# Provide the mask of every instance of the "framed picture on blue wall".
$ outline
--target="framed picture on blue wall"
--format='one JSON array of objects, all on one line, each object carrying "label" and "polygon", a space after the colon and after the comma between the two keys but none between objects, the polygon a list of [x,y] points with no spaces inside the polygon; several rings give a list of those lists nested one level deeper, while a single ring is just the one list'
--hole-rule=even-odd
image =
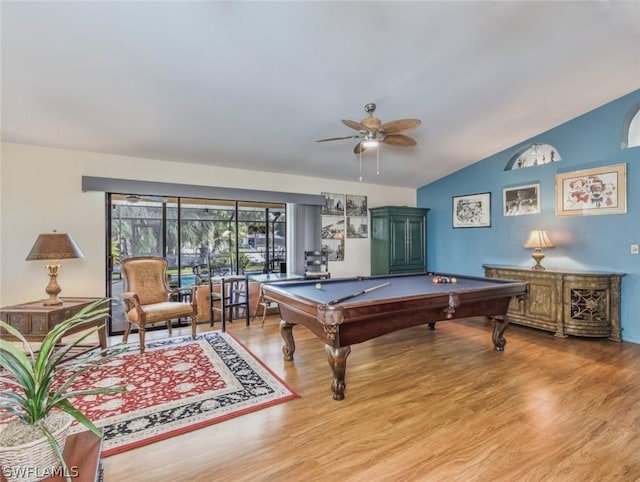
[{"label": "framed picture on blue wall", "polygon": [[540,213],[540,184],[532,184],[503,189],[503,212],[504,216],[514,216]]},{"label": "framed picture on blue wall", "polygon": [[491,227],[491,193],[481,193],[457,196],[453,197],[452,215],[453,221],[453,228]]},{"label": "framed picture on blue wall", "polygon": [[626,213],[626,163],[608,166],[556,174],[556,215],[561,216],[580,216],[587,215],[620,214]]}]

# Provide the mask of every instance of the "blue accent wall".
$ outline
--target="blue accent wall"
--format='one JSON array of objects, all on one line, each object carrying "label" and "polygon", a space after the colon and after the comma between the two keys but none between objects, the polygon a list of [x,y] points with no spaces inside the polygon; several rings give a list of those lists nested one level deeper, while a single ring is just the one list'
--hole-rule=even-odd
[{"label": "blue accent wall", "polygon": [[[622,281],[621,323],[623,340],[640,343],[640,255],[632,255],[629,248],[632,243],[640,243],[640,147],[621,149],[620,142],[625,116],[629,110],[640,102],[640,89],[572,120],[418,189],[416,206],[429,208],[427,232],[427,266],[429,270],[483,276],[482,264],[497,264],[530,267],[534,264],[531,254],[533,250],[522,247],[530,229],[539,228],[546,230],[556,248],[544,250],[546,257],[541,264],[549,268],[626,273]],[[577,216],[556,216],[556,174],[611,165],[625,163],[627,171],[627,214]],[[491,192],[491,228],[452,228],[452,196]],[[503,188],[540,183],[541,213],[516,216],[503,216]],[[532,143],[545,143],[554,146],[563,160],[544,165],[507,171],[505,167],[515,152]]]}]

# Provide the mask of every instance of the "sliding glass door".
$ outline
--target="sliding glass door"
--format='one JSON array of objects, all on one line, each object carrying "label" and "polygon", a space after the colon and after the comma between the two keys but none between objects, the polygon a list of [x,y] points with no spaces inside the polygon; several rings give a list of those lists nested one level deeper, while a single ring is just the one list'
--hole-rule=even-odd
[{"label": "sliding glass door", "polygon": [[109,329],[110,334],[122,334],[125,326],[125,316],[119,297],[124,289],[120,268],[120,261],[133,256],[161,256],[168,260],[168,283],[173,287],[194,285],[202,280],[197,276],[203,265],[212,266],[212,276],[222,276],[252,272],[273,272],[286,271],[286,204],[135,195],[131,194],[107,194],[107,236],[110,243],[107,255],[107,295],[114,299]]}]

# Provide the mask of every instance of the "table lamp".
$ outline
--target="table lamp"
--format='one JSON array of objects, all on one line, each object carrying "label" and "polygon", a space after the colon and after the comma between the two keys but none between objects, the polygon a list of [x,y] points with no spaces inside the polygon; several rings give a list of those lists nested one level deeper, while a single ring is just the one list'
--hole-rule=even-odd
[{"label": "table lamp", "polygon": [[27,257],[26,260],[52,260],[46,267],[49,271],[49,282],[45,290],[49,297],[42,303],[46,306],[59,305],[63,303],[57,296],[62,291],[57,282],[58,270],[60,266],[56,260],[63,259],[83,258],[82,253],[70,235],[65,233],[57,233],[54,229],[53,233],[40,234],[37,239]]},{"label": "table lamp", "polygon": [[525,248],[534,248],[535,250],[532,256],[536,262],[536,263],[531,269],[536,271],[545,269],[540,263],[545,256],[541,248],[553,248],[554,246],[550,240],[545,230],[531,230],[527,240],[524,245]]}]

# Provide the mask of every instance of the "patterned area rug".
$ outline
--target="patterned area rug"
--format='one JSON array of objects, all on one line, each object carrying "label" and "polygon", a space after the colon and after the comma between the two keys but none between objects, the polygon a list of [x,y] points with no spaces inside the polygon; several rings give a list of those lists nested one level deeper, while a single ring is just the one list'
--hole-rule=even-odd
[{"label": "patterned area rug", "polygon": [[[128,345],[126,352],[108,361],[97,369],[86,373],[74,383],[74,388],[109,386],[127,386],[127,393],[79,397],[71,402],[99,427],[103,429],[103,457],[118,453],[290,400],[298,396],[235,339],[228,334],[219,331],[199,335],[195,341],[190,336],[159,340],[148,344],[144,355],[140,355],[138,345]],[[71,433],[86,429],[81,425],[73,425]]]}]

